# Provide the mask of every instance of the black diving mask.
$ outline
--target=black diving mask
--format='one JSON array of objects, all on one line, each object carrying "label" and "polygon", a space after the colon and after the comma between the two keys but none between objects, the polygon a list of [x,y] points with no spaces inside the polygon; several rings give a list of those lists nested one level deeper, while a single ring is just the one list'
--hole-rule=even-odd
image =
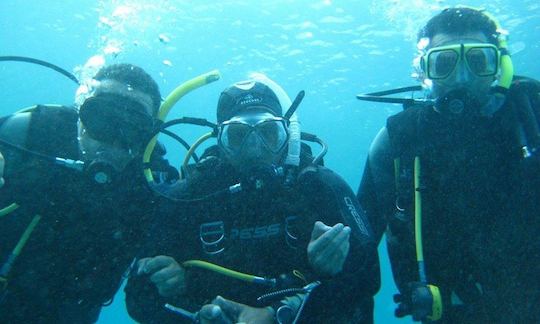
[{"label": "black diving mask", "polygon": [[280,117],[276,117],[269,113],[264,113],[255,115],[237,116],[222,123],[218,128],[218,144],[230,154],[239,154],[250,142],[247,140],[251,137],[255,137],[257,140],[265,149],[274,154],[279,153],[287,143],[289,136],[288,132],[287,121]]},{"label": "black diving mask", "polygon": [[108,94],[100,94],[86,99],[80,108],[79,113],[81,122],[88,133],[93,139],[107,143],[112,143],[119,142],[125,144],[128,148],[142,147],[149,139],[154,129],[154,118],[147,111],[146,107],[134,99],[119,95],[106,93]]}]

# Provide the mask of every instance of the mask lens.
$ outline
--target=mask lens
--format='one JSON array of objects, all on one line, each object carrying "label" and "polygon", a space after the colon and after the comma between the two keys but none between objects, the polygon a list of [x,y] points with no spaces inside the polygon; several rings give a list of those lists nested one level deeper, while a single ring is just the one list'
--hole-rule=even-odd
[{"label": "mask lens", "polygon": [[495,48],[489,47],[484,48],[473,48],[469,49],[466,53],[466,57],[467,63],[470,69],[475,75],[480,76],[491,76],[496,74],[497,70],[497,52]]},{"label": "mask lens", "polygon": [[143,105],[131,99],[120,96],[101,95],[94,97],[88,98],[80,108],[79,112],[81,121],[87,131],[91,137],[99,141],[110,143],[117,141],[121,141],[130,145],[142,143],[149,137],[153,129],[153,118],[145,112],[146,110]]},{"label": "mask lens", "polygon": [[266,146],[272,153],[276,153],[282,149],[285,144],[287,140],[287,131],[285,126],[283,120],[268,120],[270,121],[265,121],[257,125],[256,128],[258,134],[261,138]]},{"label": "mask lens", "polygon": [[448,49],[449,50],[442,50],[434,51],[428,54],[428,79],[443,79],[449,76],[454,70],[457,64],[459,58],[459,54],[456,51]]},{"label": "mask lens", "polygon": [[118,124],[120,136],[120,138],[129,143],[133,144],[137,144],[144,145],[148,141],[151,134],[153,130],[153,120],[148,114],[142,113],[137,110],[129,112],[118,120]]},{"label": "mask lens", "polygon": [[225,122],[220,126],[219,142],[222,147],[230,153],[238,153],[242,148],[248,138],[252,135],[259,139],[269,152],[274,153],[279,152],[285,145],[288,138],[288,134],[285,121],[279,118],[268,118],[264,119],[250,118],[243,119],[239,117],[237,120]]},{"label": "mask lens", "polygon": [[250,126],[239,122],[233,122],[231,123],[223,124],[221,128],[219,139],[220,143],[227,151],[232,152],[237,152],[241,147],[245,139],[249,134],[252,130]]}]

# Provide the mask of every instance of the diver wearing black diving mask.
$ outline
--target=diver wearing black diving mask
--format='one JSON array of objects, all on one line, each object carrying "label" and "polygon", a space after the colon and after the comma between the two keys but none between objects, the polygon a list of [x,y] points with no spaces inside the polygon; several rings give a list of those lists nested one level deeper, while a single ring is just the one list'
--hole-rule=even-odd
[{"label": "diver wearing black diving mask", "polygon": [[[65,114],[74,116],[78,121],[76,130],[77,134],[78,154],[56,157],[24,147],[16,143],[0,139],[1,144],[24,154],[28,154],[41,160],[86,174],[95,182],[99,184],[110,184],[122,173],[131,165],[141,162],[143,151],[153,134],[160,97],[137,90],[121,82],[110,79],[105,79],[101,81],[93,80],[92,91],[86,97],[80,106],[78,114],[74,111]],[[48,106],[41,107],[48,111],[56,109],[54,105]],[[25,112],[29,113],[39,108],[34,107]],[[155,154],[164,154],[163,150],[158,150]],[[41,136],[47,136],[46,132]],[[47,124],[46,120],[42,121]]]},{"label": "diver wearing black diving mask", "polygon": [[[228,313],[225,305],[233,301],[216,302],[215,307],[223,310],[219,320],[243,322],[243,313],[251,311],[260,322],[297,323],[302,316],[305,322],[360,322],[357,315],[368,318],[370,313],[357,311],[360,302],[334,308],[332,301],[340,302],[336,292],[348,294],[353,291],[362,295],[376,286],[371,264],[376,252],[371,242],[369,225],[351,190],[343,179],[319,164],[326,151],[324,143],[314,135],[301,132],[298,120],[294,113],[305,93],[301,91],[292,103],[283,89],[265,76],[256,74],[253,79],[236,83],[222,91],[217,104],[217,125],[200,139],[217,137],[217,145],[208,147],[196,164],[183,166],[185,180],[177,182],[163,194],[173,205],[164,200],[159,213],[160,217],[149,237],[162,236],[164,240],[151,239],[141,251],[153,251],[138,259],[137,276],[131,277],[126,289],[129,313],[138,322],[202,322],[209,302],[218,294],[234,300],[237,310]],[[248,281],[252,283],[245,285],[225,277],[246,265],[246,258],[254,261],[250,271],[270,277]],[[311,280],[320,276],[331,279],[324,283],[326,289],[310,297],[310,292],[321,282]],[[314,142],[321,145],[322,150],[314,159],[310,147],[300,141]],[[151,281],[164,270],[169,273],[160,283]],[[297,273],[290,276],[290,269],[304,269],[308,275]],[[327,259],[319,252],[328,248],[332,257]],[[320,242],[321,249],[308,248],[309,243]],[[170,248],[169,244],[194,247],[187,249]],[[351,264],[342,273],[340,268],[346,260]],[[198,140],[189,151],[187,161],[191,152],[202,142]],[[242,273],[241,278],[252,278],[249,274]],[[332,243],[324,243],[330,236]],[[192,124],[209,126],[198,122]]]},{"label": "diver wearing black diving mask", "polygon": [[259,110],[236,116],[220,124],[218,128],[218,140],[219,146],[225,154],[231,164],[237,168],[241,173],[244,180],[242,182],[255,189],[259,186],[272,184],[277,184],[278,180],[283,174],[282,168],[276,167],[289,138],[287,124],[286,120],[263,110]]},{"label": "diver wearing black diving mask", "polygon": [[151,137],[154,127],[154,111],[151,98],[146,94],[128,87],[118,82],[110,80],[104,80],[98,84],[93,95],[85,100],[79,109],[79,144],[86,170],[97,183],[109,183],[133,161],[138,161],[137,157],[141,156],[145,145]]},{"label": "diver wearing black diving mask", "polygon": [[123,274],[136,254],[153,213],[154,202],[144,180],[142,169],[142,152],[147,143],[146,130],[152,125],[161,101],[158,85],[142,68],[129,64],[114,64],[100,69],[94,77],[91,84],[84,84],[81,88],[90,89],[84,98],[77,98],[77,108],[51,104],[35,106],[0,119],[0,151],[5,155],[6,165],[3,197],[0,267],[0,323],[64,322],[96,323],[102,306],[110,303],[118,288]]}]

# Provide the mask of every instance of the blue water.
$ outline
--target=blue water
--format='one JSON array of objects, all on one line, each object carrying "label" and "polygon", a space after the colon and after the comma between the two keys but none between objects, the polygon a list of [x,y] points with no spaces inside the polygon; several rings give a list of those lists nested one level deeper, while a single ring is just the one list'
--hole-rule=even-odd
[{"label": "blue water", "polygon": [[[417,30],[430,16],[444,6],[461,4],[462,1],[391,0],[331,1],[300,0],[296,1],[273,0],[269,1],[226,0],[220,1],[98,1],[90,0],[68,1],[29,1],[1,0],[0,5],[0,55],[21,55],[42,59],[74,71],[94,55],[104,55],[107,63],[126,62],[140,65],[156,78],[164,96],[185,80],[215,68],[221,70],[222,80],[189,95],[172,111],[170,118],[186,115],[214,119],[216,102],[220,91],[230,83],[246,78],[251,71],[263,72],[276,81],[293,97],[301,89],[306,90],[306,98],[298,111],[305,131],[316,133],[329,144],[330,150],[325,163],[342,175],[355,190],[359,183],[369,144],[388,116],[399,111],[399,106],[366,103],[355,100],[355,94],[414,84],[411,63],[415,49],[414,39]],[[0,62],[0,114],[5,115],[37,103],[72,104],[76,87],[67,79],[42,67],[20,63]],[[540,5],[537,0],[493,1],[467,1],[468,5],[486,8],[500,19],[502,24],[510,33],[510,44],[517,73],[540,78]],[[380,323],[409,322],[393,318],[393,305],[391,296],[395,291],[385,250],[381,247],[383,286],[376,300],[376,321]],[[123,295],[120,291],[113,305],[103,309],[99,323],[132,323],[124,309]],[[178,147],[170,147],[170,159],[178,164],[184,153]],[[187,138],[195,138],[202,130],[190,128],[182,131]]]}]

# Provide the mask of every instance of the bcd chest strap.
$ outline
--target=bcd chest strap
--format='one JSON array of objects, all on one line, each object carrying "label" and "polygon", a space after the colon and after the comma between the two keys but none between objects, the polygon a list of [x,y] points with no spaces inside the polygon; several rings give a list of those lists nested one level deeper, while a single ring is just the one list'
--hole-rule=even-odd
[{"label": "bcd chest strap", "polygon": [[[418,197],[421,192],[430,189],[425,187],[421,178],[419,166],[421,157],[425,157],[426,148],[432,138],[426,135],[426,131],[422,126],[430,127],[430,123],[423,123],[424,117],[432,113],[429,107],[412,107],[388,119],[387,127],[394,159],[394,172],[396,191],[396,208],[395,219],[399,219],[399,223],[392,228],[392,220],[389,225],[393,234],[401,231],[401,238],[410,241],[411,237],[410,233],[414,224],[415,242],[419,268],[421,286],[424,287],[428,283],[423,265],[423,253],[418,252],[422,247],[421,225],[422,205]],[[512,84],[505,104],[516,117],[511,126],[516,129],[516,136],[523,160],[538,160],[538,153],[540,149],[540,84],[537,80],[519,77]],[[470,302],[481,297],[474,286],[469,288],[470,283],[464,283],[459,287],[454,287],[461,297],[465,297]],[[433,310],[436,304],[442,309],[442,300],[437,288],[437,293],[431,293]],[[405,310],[400,303],[404,315],[415,312],[413,302],[409,301]],[[402,287],[411,283],[401,283]],[[415,319],[422,319],[418,314]],[[398,231],[395,227],[401,227]],[[441,310],[438,314],[440,318]]]}]

